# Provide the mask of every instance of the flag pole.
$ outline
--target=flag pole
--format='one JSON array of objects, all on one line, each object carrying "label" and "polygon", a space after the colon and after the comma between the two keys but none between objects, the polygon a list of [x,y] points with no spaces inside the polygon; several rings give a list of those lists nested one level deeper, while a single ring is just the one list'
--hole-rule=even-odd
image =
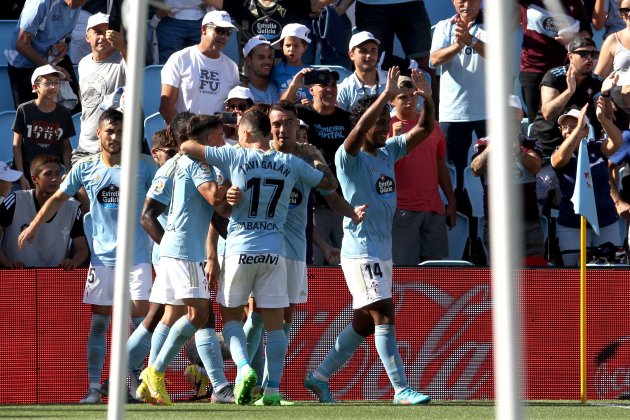
[{"label": "flag pole", "polygon": [[580,218],[580,385],[581,403],[585,404],[587,399],[586,378],[587,374],[586,363],[586,218],[582,215]]}]

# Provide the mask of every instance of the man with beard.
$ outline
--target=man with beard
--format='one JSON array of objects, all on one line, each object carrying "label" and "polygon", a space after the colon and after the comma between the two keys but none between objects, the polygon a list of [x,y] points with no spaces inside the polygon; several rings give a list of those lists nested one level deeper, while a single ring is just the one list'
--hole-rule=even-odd
[{"label": "man with beard", "polygon": [[270,76],[274,63],[274,52],[270,42],[265,39],[262,35],[256,35],[247,42],[243,49],[243,54],[245,58],[244,65],[245,72],[248,77],[248,81],[243,84],[250,89],[254,99],[254,103],[261,103],[273,104],[278,101],[280,93],[279,88],[276,83],[271,80]]}]

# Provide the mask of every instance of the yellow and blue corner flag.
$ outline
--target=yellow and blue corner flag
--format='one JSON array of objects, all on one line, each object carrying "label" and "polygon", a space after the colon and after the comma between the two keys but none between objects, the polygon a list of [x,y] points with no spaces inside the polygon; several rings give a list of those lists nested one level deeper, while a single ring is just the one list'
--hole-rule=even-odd
[{"label": "yellow and blue corner flag", "polygon": [[574,206],[574,212],[585,217],[596,235],[599,235],[599,227],[592,180],[587,145],[586,146],[587,139],[583,138],[580,142],[576,175],[576,183],[574,193],[571,200]]}]

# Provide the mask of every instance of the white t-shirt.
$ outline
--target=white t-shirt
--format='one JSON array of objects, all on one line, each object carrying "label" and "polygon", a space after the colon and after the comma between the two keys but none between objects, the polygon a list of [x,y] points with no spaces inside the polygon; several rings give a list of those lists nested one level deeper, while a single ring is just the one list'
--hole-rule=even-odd
[{"label": "white t-shirt", "polygon": [[198,20],[203,18],[206,13],[206,6],[204,2],[200,0],[165,0],[164,2],[172,8],[168,16],[180,20]]},{"label": "white t-shirt", "polygon": [[161,82],[179,89],[176,105],[176,112],[188,111],[194,113],[212,115],[216,112],[221,112],[224,108],[224,102],[227,98],[229,91],[239,83],[239,74],[237,64],[221,52],[219,59],[213,59],[203,55],[196,45],[181,50],[171,55],[161,71]]},{"label": "white t-shirt", "polygon": [[[477,121],[486,119],[485,102],[485,59],[475,52],[472,47],[466,46],[446,63],[441,65],[440,92],[440,98],[439,113],[441,122],[454,122]],[[455,39],[454,31],[456,26],[450,18],[438,22],[435,28],[431,48],[431,53],[451,45]],[[485,43],[487,38],[483,25],[476,23],[470,29],[470,33]]]}]

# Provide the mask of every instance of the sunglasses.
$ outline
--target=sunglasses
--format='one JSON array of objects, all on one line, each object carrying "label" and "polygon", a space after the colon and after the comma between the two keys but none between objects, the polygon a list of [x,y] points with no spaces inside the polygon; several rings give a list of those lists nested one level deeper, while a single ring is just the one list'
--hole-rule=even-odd
[{"label": "sunglasses", "polygon": [[223,36],[229,37],[231,35],[232,31],[233,30],[230,30],[215,26],[211,26],[216,34]]},{"label": "sunglasses", "polygon": [[576,54],[578,55],[582,58],[584,59],[590,57],[594,59],[596,59],[599,57],[600,53],[599,51],[576,51],[572,54]]},{"label": "sunglasses", "polygon": [[37,84],[45,86],[47,88],[55,87],[59,87],[60,83],[59,81],[46,81],[44,82],[38,82]]},{"label": "sunglasses", "polygon": [[630,16],[630,8],[619,8],[618,10],[619,14],[623,17],[627,17]]},{"label": "sunglasses", "polygon": [[229,110],[234,111],[238,110],[239,111],[243,112],[247,110],[249,107],[248,105],[244,103],[239,103],[241,104],[233,105],[235,104],[229,105],[228,106]]},{"label": "sunglasses", "polygon": [[178,151],[174,149],[162,148],[156,148],[157,151],[160,151],[171,157],[175,156],[178,152]]}]

